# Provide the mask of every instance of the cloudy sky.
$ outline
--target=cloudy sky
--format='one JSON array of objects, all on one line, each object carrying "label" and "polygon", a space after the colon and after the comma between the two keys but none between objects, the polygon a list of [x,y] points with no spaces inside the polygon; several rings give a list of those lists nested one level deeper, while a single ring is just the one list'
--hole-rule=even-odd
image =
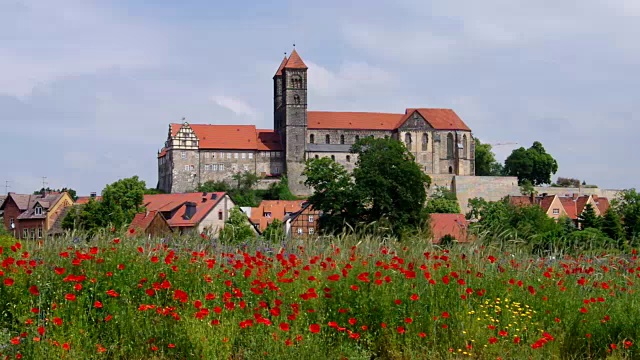
[{"label": "cloudy sky", "polygon": [[0,0],[0,120],[2,127],[0,146],[0,194],[7,180],[13,192],[30,192],[41,187],[43,175],[50,187],[73,187],[83,194],[101,190],[106,183],[137,174],[152,188],[157,182],[156,153],[167,137],[168,124],[184,117],[191,123],[254,124],[266,128],[272,127],[272,77],[285,51],[290,53],[293,42],[309,68],[309,109],[316,110],[403,112],[406,107],[452,107],[484,143],[518,143],[494,147],[501,161],[517,146],[529,147],[537,139],[559,161],[559,176],[576,177],[607,188],[637,187],[640,176],[637,134],[640,130],[640,42],[640,0],[523,1],[513,0],[456,1],[386,0],[260,1],[162,0],[151,2],[139,0]]}]

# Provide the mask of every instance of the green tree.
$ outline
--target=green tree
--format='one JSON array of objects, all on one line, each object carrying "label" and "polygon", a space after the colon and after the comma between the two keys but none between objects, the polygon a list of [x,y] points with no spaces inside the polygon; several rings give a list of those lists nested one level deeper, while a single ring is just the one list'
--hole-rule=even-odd
[{"label": "green tree", "polygon": [[59,192],[59,193],[63,192],[67,192],[71,198],[72,198],[75,202],[78,198],[76,190],[69,188],[65,187],[61,189],[52,189],[48,187],[46,188],[42,188],[39,190],[33,192],[34,195],[41,194],[45,192]]},{"label": "green tree", "polygon": [[551,183],[551,174],[555,174],[558,169],[557,161],[549,154],[545,150],[541,143],[537,141],[528,149],[521,147],[514,150],[505,161],[504,171],[506,175],[517,176],[521,185],[525,180],[529,180],[533,186]]},{"label": "green tree", "polygon": [[286,176],[282,176],[279,182],[271,184],[267,190],[263,194],[263,200],[295,200],[298,198],[292,194],[290,190],[288,185],[288,181]]},{"label": "green tree", "polygon": [[592,228],[598,228],[598,217],[596,214],[595,210],[591,204],[587,204],[582,212],[578,217],[578,222],[581,226],[581,229]]},{"label": "green tree", "polygon": [[635,188],[622,190],[612,202],[612,206],[617,213],[622,217],[623,225],[625,229],[628,239],[632,240],[640,234],[640,193],[637,192]]},{"label": "green tree", "polygon": [[524,179],[521,184],[520,187],[520,191],[522,195],[530,196],[534,196],[538,193],[537,192],[535,188],[529,179]]},{"label": "green tree", "polygon": [[274,219],[272,223],[269,224],[262,234],[262,237],[267,241],[277,243],[275,242],[280,242],[284,240],[286,236],[283,222],[278,219]]},{"label": "green tree", "polygon": [[202,184],[201,184],[196,188],[196,192],[230,192],[231,188],[228,183],[227,183],[223,181],[208,181]]},{"label": "green tree", "polygon": [[461,213],[461,210],[457,200],[456,194],[445,187],[438,187],[434,192],[434,194],[428,199],[426,204],[425,211],[430,214],[433,213]]},{"label": "green tree", "polygon": [[236,244],[241,243],[255,237],[255,233],[250,224],[247,217],[237,205],[231,210],[230,215],[225,224],[224,228],[220,229],[219,238],[221,242],[229,244]]},{"label": "green tree", "polygon": [[[600,227],[603,233],[607,235],[610,238],[616,241],[625,240],[625,232],[623,227],[619,216],[613,208],[609,208],[604,215],[601,220],[601,225]],[[621,243],[618,244],[621,245]]]},{"label": "green tree", "polygon": [[162,190],[154,188],[148,188],[144,190],[144,195],[151,195],[164,194],[166,193]]},{"label": "green tree", "polygon": [[498,176],[502,175],[503,167],[500,163],[496,161],[495,156],[492,150],[492,146],[489,144],[484,144],[477,138],[475,138],[475,176]]},{"label": "green tree", "polygon": [[580,180],[578,179],[572,178],[558,177],[556,182],[554,185],[558,187],[580,187]]},{"label": "green tree", "polygon": [[350,150],[358,156],[352,176],[340,165],[327,158],[309,160],[304,172],[306,185],[314,188],[314,194],[308,199],[314,208],[324,212],[319,224],[323,229],[340,230],[346,224],[353,226],[375,223],[387,223],[394,234],[399,235],[406,229],[419,227],[424,218],[423,210],[426,197],[426,189],[430,184],[431,179],[423,173],[413,156],[402,143],[397,140],[367,137],[357,142]]}]

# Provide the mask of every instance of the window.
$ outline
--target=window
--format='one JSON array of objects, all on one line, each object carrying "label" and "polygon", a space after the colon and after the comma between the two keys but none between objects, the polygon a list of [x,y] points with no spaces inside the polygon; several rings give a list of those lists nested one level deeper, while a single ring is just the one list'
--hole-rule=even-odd
[{"label": "window", "polygon": [[331,155],[331,158],[334,162],[335,160],[335,155]]},{"label": "window", "polygon": [[181,157],[182,159],[186,159],[187,158],[187,154],[186,151],[182,151],[181,153]]},{"label": "window", "polygon": [[190,167],[189,165],[185,165],[185,171],[189,171]]},{"label": "window", "polygon": [[411,135],[410,133],[405,133],[405,138],[404,140],[406,147],[410,149],[411,147],[412,140]]},{"label": "window", "polygon": [[249,153],[248,156],[249,159],[253,159],[253,153]]},{"label": "window", "polygon": [[346,161],[349,162],[351,162],[351,158],[350,155],[347,155],[346,157]]},{"label": "window", "polygon": [[206,164],[205,164],[204,168],[205,172],[209,171],[210,169],[210,165]]},{"label": "window", "polygon": [[450,132],[447,136],[447,158],[453,158],[454,156],[454,141],[453,136]]},{"label": "window", "polygon": [[449,172],[449,174],[451,174],[453,173],[453,169],[450,165],[448,170]]},{"label": "window", "polygon": [[558,208],[554,208],[553,211],[553,213],[554,215],[558,215],[560,212]]},{"label": "window", "polygon": [[43,211],[43,208],[40,206],[36,206],[35,209],[35,215],[42,215]]},{"label": "window", "polygon": [[36,237],[36,235],[35,228],[32,228],[31,231],[31,239],[35,239]]},{"label": "window", "polygon": [[309,228],[308,231],[309,235],[313,235],[314,233],[314,228]]},{"label": "window", "polygon": [[214,171],[218,171],[218,164],[212,164],[211,166],[211,170]]},{"label": "window", "polygon": [[263,157],[265,157],[265,152],[260,152],[260,156]]},{"label": "window", "polygon": [[28,229],[23,229],[23,239],[27,239],[28,237]]},{"label": "window", "polygon": [[313,144],[315,143],[315,138],[314,134],[310,134],[310,138],[308,139],[310,139],[310,143]]},{"label": "window", "polygon": [[271,157],[271,152],[266,152],[266,157]]},{"label": "window", "polygon": [[246,158],[246,153],[242,153],[241,158],[244,159]]},{"label": "window", "polygon": [[340,144],[345,144],[345,139],[344,135],[340,135]]},{"label": "window", "polygon": [[272,213],[270,212],[264,212],[263,215],[264,216],[262,217],[271,218]]},{"label": "window", "polygon": [[211,157],[214,158],[216,157],[216,154],[215,153],[211,153]]},{"label": "window", "polygon": [[295,89],[299,89],[302,88],[302,78],[298,75],[294,75],[291,80],[292,87]]},{"label": "window", "polygon": [[461,145],[462,156],[463,158],[467,158],[467,139],[466,135],[463,135],[462,146]]},{"label": "window", "polygon": [[195,170],[195,166],[194,165],[190,165],[190,170],[193,171]]},{"label": "window", "polygon": [[243,170],[246,171],[244,172],[249,171],[249,169],[248,165],[244,164],[246,165],[243,165]]},{"label": "window", "polygon": [[227,157],[226,155],[227,159],[231,159],[232,154],[230,153],[225,154],[227,155]]},{"label": "window", "polygon": [[330,135],[326,134],[328,135],[325,135],[325,144],[330,144]]},{"label": "window", "polygon": [[315,159],[319,159],[319,156],[317,155],[315,155]]},{"label": "window", "polygon": [[239,155],[238,153],[234,153],[234,158],[237,159],[238,159]]},{"label": "window", "polygon": [[297,231],[298,234],[301,235],[303,234],[303,229],[302,228],[298,228]]},{"label": "window", "polygon": [[14,218],[10,218],[10,229],[14,229],[15,227],[15,222]]},{"label": "window", "polygon": [[223,212],[220,210],[218,213],[218,220],[223,220]]},{"label": "window", "polygon": [[223,164],[219,164],[219,171],[224,171],[225,169],[225,165]]},{"label": "window", "polygon": [[279,167],[275,167],[275,169],[274,173],[276,174],[280,174],[280,170]]},{"label": "window", "polygon": [[295,105],[299,105],[301,103],[300,98],[301,97],[297,94],[295,94],[293,98],[294,102]]},{"label": "window", "polygon": [[309,215],[308,218],[308,222],[313,223],[314,221],[314,217],[313,215]]},{"label": "window", "polygon": [[428,147],[428,135],[427,133],[423,133],[422,138],[422,151],[427,151]]},{"label": "window", "polygon": [[42,227],[39,227],[38,230],[38,238],[42,238],[43,236],[43,231]]},{"label": "window", "polygon": [[206,156],[204,157],[208,159],[209,157],[209,153],[207,152],[206,151],[204,155]]},{"label": "window", "polygon": [[359,135],[355,135],[355,142],[359,141],[360,138]]}]

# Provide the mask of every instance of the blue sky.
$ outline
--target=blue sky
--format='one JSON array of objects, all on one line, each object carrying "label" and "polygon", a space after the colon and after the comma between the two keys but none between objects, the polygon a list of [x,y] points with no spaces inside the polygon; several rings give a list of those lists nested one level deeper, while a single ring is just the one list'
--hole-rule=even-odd
[{"label": "blue sky", "polygon": [[[309,68],[309,109],[317,110],[403,112],[406,107],[445,107],[454,109],[482,141],[492,143],[515,142],[528,148],[537,139],[559,161],[559,176],[576,177],[606,188],[636,188],[639,176],[637,134],[640,130],[638,91],[640,48],[636,38],[640,31],[640,3],[636,0],[527,1],[495,0],[427,1],[423,0],[337,1],[179,1],[99,0],[5,0],[0,3],[0,118],[2,124],[0,190],[3,194],[5,181],[10,181],[10,191],[27,192],[40,188],[44,175],[50,187],[72,187],[82,194],[101,190],[107,183],[137,174],[152,187],[157,183],[156,153],[167,137],[168,124],[184,117],[191,123],[272,125],[272,77],[285,51],[290,53],[293,42]],[[514,146],[496,146],[495,151],[502,161]]]}]

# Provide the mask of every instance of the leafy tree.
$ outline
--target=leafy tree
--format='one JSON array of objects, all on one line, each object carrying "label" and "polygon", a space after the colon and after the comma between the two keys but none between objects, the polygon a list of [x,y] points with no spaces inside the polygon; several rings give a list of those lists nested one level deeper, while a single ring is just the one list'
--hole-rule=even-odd
[{"label": "leafy tree", "polygon": [[558,177],[557,181],[556,181],[555,185],[559,187],[580,187],[580,180],[578,179],[572,178]]},{"label": "leafy tree", "polygon": [[202,184],[201,184],[196,188],[196,192],[230,192],[231,188],[228,183],[227,183],[223,181],[208,181]]},{"label": "leafy tree", "polygon": [[461,213],[461,210],[457,200],[456,194],[445,187],[438,187],[434,193],[427,201],[425,211],[430,214],[433,213]]},{"label": "leafy tree", "polygon": [[613,208],[609,208],[602,218],[600,223],[601,225],[600,227],[603,233],[607,235],[611,239],[619,241],[625,239],[625,232],[623,227],[619,216]]},{"label": "leafy tree", "polygon": [[526,180],[523,180],[520,187],[520,191],[522,195],[530,196],[534,196],[538,193],[537,192],[535,188],[529,179],[524,179]]},{"label": "leafy tree", "polygon": [[561,227],[563,236],[567,236],[572,233],[577,230],[577,228],[574,222],[570,217],[566,216],[563,216],[558,219],[558,223]]},{"label": "leafy tree", "polygon": [[584,209],[582,213],[578,217],[578,222],[581,226],[581,229],[592,228],[598,228],[598,217],[596,214],[595,210],[591,204],[587,204]]},{"label": "leafy tree", "polygon": [[42,188],[39,190],[33,192],[34,195],[41,194],[45,192],[57,192],[61,193],[63,192],[67,192],[71,198],[75,201],[78,199],[77,192],[73,189],[65,187],[61,189],[52,189],[48,187],[46,188]]},{"label": "leafy tree", "polygon": [[502,175],[503,167],[500,163],[496,161],[495,156],[492,150],[492,146],[489,144],[482,144],[478,138],[475,138],[475,176],[498,176]]},{"label": "leafy tree", "polygon": [[541,143],[537,141],[528,149],[521,147],[514,150],[505,161],[505,165],[504,169],[506,174],[512,176],[517,176],[521,185],[525,180],[529,180],[533,186],[551,183],[551,174],[555,174],[558,169],[557,161],[549,154],[545,150]]},{"label": "leafy tree", "polygon": [[263,194],[263,200],[295,200],[298,198],[292,194],[290,190],[288,185],[288,181],[286,176],[282,176],[279,182],[271,184],[267,190]]},{"label": "leafy tree", "polygon": [[234,244],[241,243],[255,237],[255,233],[248,221],[247,217],[237,205],[231,210],[230,215],[226,222],[224,228],[220,229],[219,238],[222,243]]},{"label": "leafy tree", "polygon": [[612,201],[612,206],[617,213],[622,217],[623,225],[629,240],[631,240],[640,235],[640,194],[633,187],[632,189],[623,190],[618,194],[617,198]]},{"label": "leafy tree", "polygon": [[144,190],[144,195],[151,195],[164,194],[166,193],[162,190],[154,188],[148,188]]},{"label": "leafy tree", "polygon": [[262,234],[262,237],[266,240],[272,242],[280,242],[284,240],[286,236],[283,222],[275,218],[273,222],[269,224]]},{"label": "leafy tree", "polygon": [[314,194],[308,199],[314,208],[324,212],[319,224],[323,229],[340,230],[347,224],[353,226],[375,223],[387,223],[394,234],[399,235],[408,228],[419,226],[424,218],[423,206],[426,199],[426,189],[430,184],[431,179],[423,173],[413,156],[400,141],[389,139],[378,139],[367,137],[354,144],[351,151],[359,156],[351,177],[341,165],[327,158],[309,160],[304,172],[306,185],[314,188]]}]

